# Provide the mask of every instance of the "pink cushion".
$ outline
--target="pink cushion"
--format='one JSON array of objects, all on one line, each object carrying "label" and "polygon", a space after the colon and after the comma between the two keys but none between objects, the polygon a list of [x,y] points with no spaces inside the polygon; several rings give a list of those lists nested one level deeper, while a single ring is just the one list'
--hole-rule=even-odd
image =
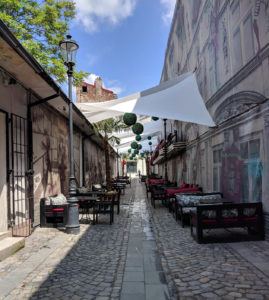
[{"label": "pink cushion", "polygon": [[242,219],[245,221],[255,221],[259,218],[256,216],[252,217],[246,217]]},{"label": "pink cushion", "polygon": [[62,212],[65,210],[62,208],[55,208],[51,210],[54,212]]},{"label": "pink cushion", "polygon": [[236,222],[239,220],[236,218],[224,218],[223,221],[226,222]]},{"label": "pink cushion", "polygon": [[173,196],[177,193],[181,191],[181,189],[167,189],[167,195],[169,196]]},{"label": "pink cushion", "polygon": [[149,182],[149,184],[153,184],[164,183],[164,179],[150,179]]},{"label": "pink cushion", "polygon": [[183,182],[180,186],[180,188],[186,188],[187,185],[184,183]]}]

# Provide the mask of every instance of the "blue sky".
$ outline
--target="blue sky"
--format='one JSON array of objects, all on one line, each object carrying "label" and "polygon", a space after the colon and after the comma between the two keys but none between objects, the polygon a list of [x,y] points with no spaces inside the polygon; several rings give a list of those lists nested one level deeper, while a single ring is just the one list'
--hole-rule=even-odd
[{"label": "blue sky", "polygon": [[76,0],[77,15],[71,26],[70,32],[72,36],[78,43],[80,47],[77,54],[77,61],[78,69],[92,73],[87,80],[91,84],[97,75],[102,77],[105,88],[111,89],[121,97],[146,89],[158,84],[160,79],[163,65],[165,51],[168,38],[175,0]]}]

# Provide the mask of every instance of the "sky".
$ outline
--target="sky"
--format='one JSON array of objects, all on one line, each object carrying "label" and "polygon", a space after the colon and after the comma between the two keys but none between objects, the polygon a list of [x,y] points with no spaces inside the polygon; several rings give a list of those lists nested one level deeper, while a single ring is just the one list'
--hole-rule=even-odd
[{"label": "sky", "polygon": [[105,88],[113,90],[120,98],[146,89],[159,84],[170,27],[176,0],[74,0],[76,3],[76,17],[71,24],[70,33],[72,37],[79,45],[77,56],[77,69],[92,73],[85,81],[92,84],[96,76],[101,76]]}]

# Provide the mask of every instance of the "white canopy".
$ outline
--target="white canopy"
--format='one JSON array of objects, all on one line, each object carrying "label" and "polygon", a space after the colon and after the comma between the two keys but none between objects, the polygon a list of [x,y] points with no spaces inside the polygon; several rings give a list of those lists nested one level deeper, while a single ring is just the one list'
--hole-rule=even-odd
[{"label": "white canopy", "polygon": [[119,116],[126,112],[134,113],[139,115],[154,116],[164,119],[169,119],[200,124],[208,126],[215,126],[215,124],[206,108],[204,101],[200,94],[194,73],[186,73],[172,80],[164,82],[157,86],[147,90],[125,97],[118,99],[105,102],[93,103],[76,103],[76,105],[82,112],[90,122],[97,122],[109,118]]}]

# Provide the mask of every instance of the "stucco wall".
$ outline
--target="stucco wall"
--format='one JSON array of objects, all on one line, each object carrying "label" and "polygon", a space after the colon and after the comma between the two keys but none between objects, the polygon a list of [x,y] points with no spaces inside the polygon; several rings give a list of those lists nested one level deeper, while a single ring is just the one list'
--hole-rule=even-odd
[{"label": "stucco wall", "polygon": [[[199,0],[193,1],[179,0],[177,3],[167,47],[161,81],[165,81],[188,71],[196,71],[197,83],[209,111],[218,127],[212,128],[185,123],[175,124],[172,120],[169,124],[178,128],[178,138],[188,142],[186,152],[168,162],[168,174],[170,180],[181,182],[198,183],[206,191],[218,190],[223,192],[225,197],[229,198],[236,202],[263,201],[265,212],[269,212],[269,191],[267,186],[269,171],[268,123],[269,107],[265,100],[269,95],[268,81],[269,69],[268,61],[269,55],[269,1],[248,0],[242,1]],[[167,126],[169,134],[171,127]]]}]

